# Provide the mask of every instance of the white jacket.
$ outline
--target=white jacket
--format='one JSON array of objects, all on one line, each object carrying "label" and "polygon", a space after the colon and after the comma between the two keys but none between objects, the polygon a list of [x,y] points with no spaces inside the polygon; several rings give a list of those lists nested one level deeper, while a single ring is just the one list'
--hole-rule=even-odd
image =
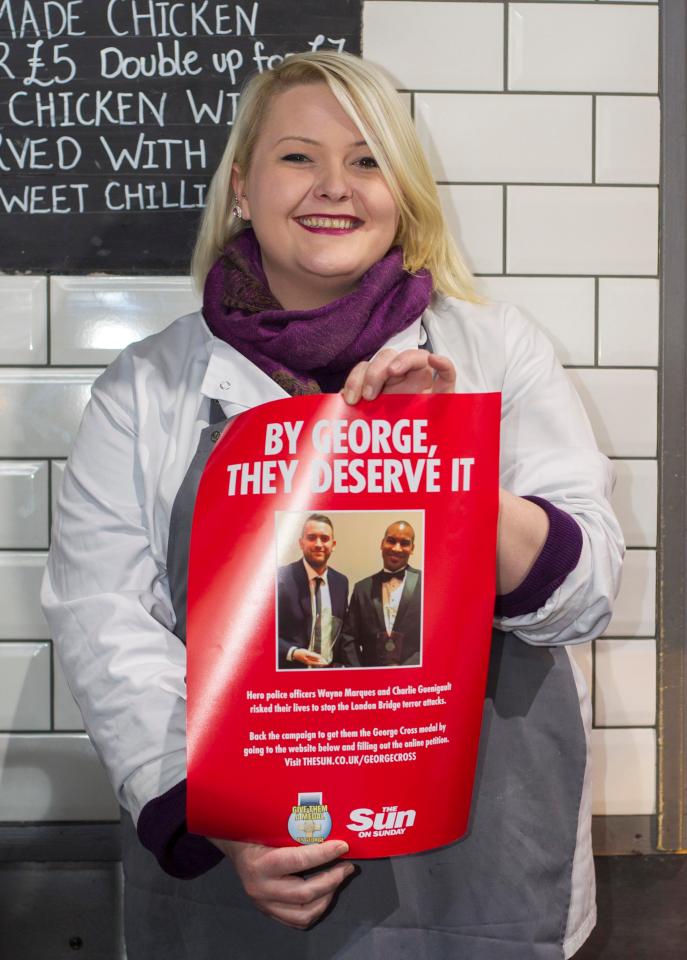
[{"label": "white jacket", "polygon": [[[167,541],[172,504],[209,416],[211,397],[219,400],[227,417],[286,394],[277,384],[227,344],[213,337],[199,313],[179,318],[164,331],[128,347],[97,380],[66,469],[57,508],[41,599],[68,681],[83,714],[85,725],[107,770],[120,801],[136,819],[144,805],[185,777],[185,648],[173,633],[174,619],[166,575]],[[503,304],[477,305],[446,298],[422,316],[435,352],[450,356],[458,371],[458,392],[503,391],[500,484],[517,495],[538,494],[575,516],[584,533],[580,562],[540,610],[533,614],[499,621],[498,626],[533,644],[580,642],[600,635],[609,620],[623,552],[622,536],[608,501],[612,483],[611,464],[598,452],[586,415],[544,335],[513,308]],[[422,334],[419,321],[388,343],[399,349],[416,346]]]}]

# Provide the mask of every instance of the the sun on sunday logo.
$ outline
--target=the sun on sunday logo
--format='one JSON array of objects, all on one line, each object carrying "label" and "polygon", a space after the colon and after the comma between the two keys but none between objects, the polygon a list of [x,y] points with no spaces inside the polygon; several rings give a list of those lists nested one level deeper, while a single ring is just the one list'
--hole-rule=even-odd
[{"label": "the sun on sunday logo", "polygon": [[402,835],[415,824],[416,813],[415,809],[401,810],[395,805],[382,806],[382,811],[376,812],[370,808],[361,807],[350,812],[350,822],[346,825],[348,830],[356,832],[359,838],[380,837]]},{"label": "the sun on sunday logo", "polygon": [[327,805],[322,803],[322,792],[298,793],[298,803],[292,807],[292,811],[288,821],[288,831],[293,840],[302,844],[320,843],[326,840],[332,828],[332,822]]}]

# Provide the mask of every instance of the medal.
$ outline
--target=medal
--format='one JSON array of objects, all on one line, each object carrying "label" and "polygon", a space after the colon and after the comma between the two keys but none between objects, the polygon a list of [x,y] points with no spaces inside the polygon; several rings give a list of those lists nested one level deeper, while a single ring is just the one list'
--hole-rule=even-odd
[{"label": "medal", "polygon": [[390,652],[394,650],[395,650],[395,643],[390,639],[386,641],[385,645],[385,649]]}]

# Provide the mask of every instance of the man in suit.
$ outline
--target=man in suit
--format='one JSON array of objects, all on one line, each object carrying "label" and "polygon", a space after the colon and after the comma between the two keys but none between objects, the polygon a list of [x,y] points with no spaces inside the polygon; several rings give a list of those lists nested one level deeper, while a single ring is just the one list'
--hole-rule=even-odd
[{"label": "man in suit", "polygon": [[355,584],[336,657],[346,666],[390,666],[420,664],[422,585],[420,571],[408,566],[415,544],[415,533],[411,525],[405,521],[398,521],[388,526],[381,544],[383,570]]},{"label": "man in suit", "polygon": [[278,573],[278,668],[328,667],[332,661],[334,648],[346,610],[348,595],[348,578],[327,565],[335,544],[333,526],[330,518],[321,514],[313,514],[305,521],[299,541],[302,558],[290,564],[280,567]]}]

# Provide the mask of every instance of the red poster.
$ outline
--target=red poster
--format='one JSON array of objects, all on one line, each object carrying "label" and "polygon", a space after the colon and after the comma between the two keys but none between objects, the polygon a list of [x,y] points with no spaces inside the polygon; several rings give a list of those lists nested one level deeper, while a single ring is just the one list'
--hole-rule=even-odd
[{"label": "red poster", "polygon": [[192,530],[188,598],[188,824],[194,833],[281,846],[344,838],[354,858],[399,855],[441,846],[462,837],[467,825],[480,728],[494,606],[500,411],[500,394],[386,396],[351,408],[337,395],[299,397],[260,405],[232,420],[217,443],[200,482]]}]

